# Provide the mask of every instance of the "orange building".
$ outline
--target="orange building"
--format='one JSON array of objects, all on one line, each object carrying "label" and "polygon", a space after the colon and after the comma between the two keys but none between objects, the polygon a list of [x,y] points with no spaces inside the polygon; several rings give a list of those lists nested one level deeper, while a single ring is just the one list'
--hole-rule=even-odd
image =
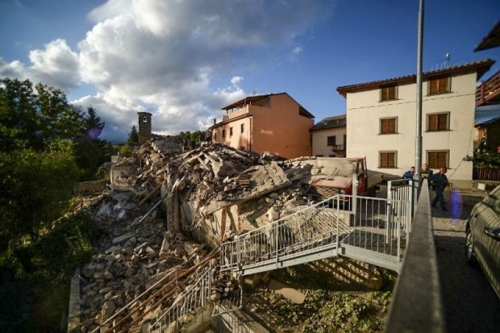
[{"label": "orange building", "polygon": [[253,151],[260,154],[267,153],[281,156],[287,159],[304,156],[311,156],[312,152],[311,141],[309,129],[314,125],[314,116],[286,93],[279,93],[247,97],[223,108],[226,112],[221,122],[215,123],[211,128],[212,142],[224,144],[239,149]]}]

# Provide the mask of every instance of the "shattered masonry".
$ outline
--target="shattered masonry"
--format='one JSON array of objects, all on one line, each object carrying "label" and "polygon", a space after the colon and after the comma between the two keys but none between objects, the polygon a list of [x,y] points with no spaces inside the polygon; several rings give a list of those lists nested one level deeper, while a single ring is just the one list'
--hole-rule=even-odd
[{"label": "shattered masonry", "polygon": [[[296,211],[312,200],[315,193],[310,184],[316,180],[329,177],[338,171],[329,169],[316,158],[302,158],[287,160],[271,155],[261,156],[251,152],[238,150],[218,144],[203,144],[197,148],[187,151],[185,142],[177,137],[164,137],[160,139],[147,141],[137,149],[131,158],[123,159],[112,167],[108,189],[97,197],[88,199],[87,209],[95,211],[95,218],[104,232],[96,248],[92,262],[84,266],[81,271],[81,332],[95,331],[104,322],[108,328],[134,323],[138,325],[153,319],[173,301],[180,292],[196,281],[201,272],[200,266],[209,263],[216,264],[210,253],[223,240],[233,235],[259,227]],[[225,287],[213,295],[212,299],[218,299],[238,288],[231,278],[222,275],[217,278]],[[168,292],[172,294],[170,301],[161,302],[161,296]],[[175,280],[175,288],[162,290],[162,285],[168,285]],[[181,279],[177,278],[191,269],[194,271]]]}]

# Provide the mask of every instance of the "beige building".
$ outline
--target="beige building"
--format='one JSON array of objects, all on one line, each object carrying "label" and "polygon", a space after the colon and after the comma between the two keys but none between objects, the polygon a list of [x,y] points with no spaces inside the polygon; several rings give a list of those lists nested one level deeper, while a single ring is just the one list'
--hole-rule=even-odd
[{"label": "beige building", "polygon": [[253,151],[260,154],[267,153],[281,156],[287,159],[304,156],[308,156],[312,154],[310,134],[309,130],[314,124],[313,115],[286,93],[279,93],[247,97],[223,108],[226,112],[221,121],[211,126],[212,142],[224,144],[239,149]]},{"label": "beige building", "polygon": [[[416,102],[416,75],[401,77],[340,87],[336,89],[347,101],[347,157],[367,156],[368,168],[386,174],[387,178],[399,177],[415,164],[416,148],[417,119]],[[443,165],[449,168],[447,175],[451,182],[456,183],[471,181],[473,164],[468,157],[473,155],[475,96],[477,80],[495,64],[493,60],[487,59],[466,64],[448,67],[423,74],[422,131],[422,162],[429,164],[431,169],[436,170]]]},{"label": "beige building", "polygon": [[346,147],[346,115],[339,115],[341,116],[328,117],[315,124],[310,130],[312,139],[312,155],[320,157],[345,157]]}]

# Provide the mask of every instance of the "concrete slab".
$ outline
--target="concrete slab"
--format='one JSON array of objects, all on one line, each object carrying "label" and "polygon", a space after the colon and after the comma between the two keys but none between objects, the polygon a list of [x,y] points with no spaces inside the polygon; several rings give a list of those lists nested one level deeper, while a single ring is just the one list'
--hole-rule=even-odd
[{"label": "concrete slab", "polygon": [[301,304],[304,302],[305,298],[305,294],[293,288],[289,287],[282,283],[273,279],[271,279],[268,286],[269,288],[279,294],[296,304]]}]

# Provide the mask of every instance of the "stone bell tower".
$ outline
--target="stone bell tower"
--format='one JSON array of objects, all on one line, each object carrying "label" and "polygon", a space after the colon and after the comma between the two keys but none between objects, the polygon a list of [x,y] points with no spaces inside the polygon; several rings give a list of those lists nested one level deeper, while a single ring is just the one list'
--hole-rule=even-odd
[{"label": "stone bell tower", "polygon": [[151,120],[152,114],[147,112],[138,112],[138,129],[139,143],[143,143],[147,141],[147,140],[151,138],[152,131]]}]

